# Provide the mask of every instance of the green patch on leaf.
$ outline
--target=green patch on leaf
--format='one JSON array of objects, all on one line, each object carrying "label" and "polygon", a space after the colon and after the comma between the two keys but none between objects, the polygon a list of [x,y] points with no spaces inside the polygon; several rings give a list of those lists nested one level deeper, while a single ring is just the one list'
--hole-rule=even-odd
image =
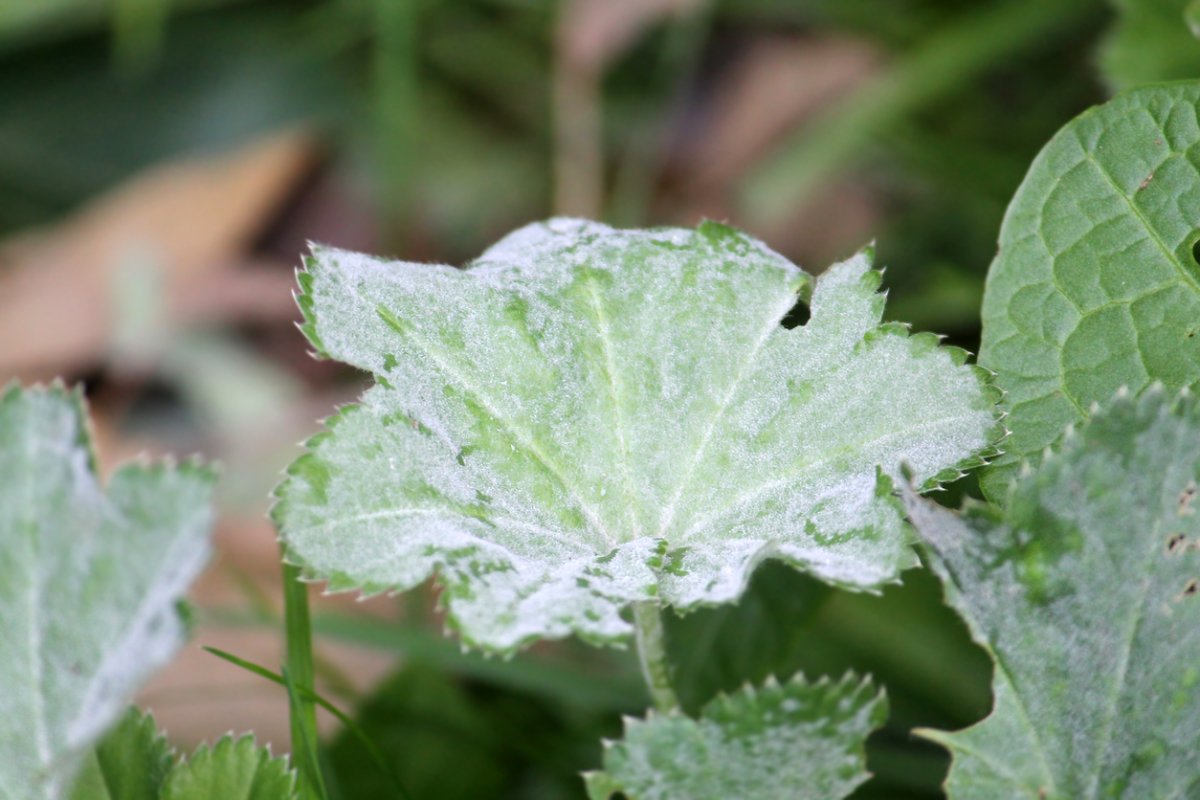
[{"label": "green patch on leaf", "polygon": [[[288,473],[275,512],[290,559],[334,590],[405,591],[439,572],[452,626],[474,645],[507,652],[536,639],[574,634],[607,643],[631,632],[621,612],[629,603],[650,600],[684,609],[736,600],[758,562],[774,557],[836,585],[868,591],[892,580],[914,560],[891,482],[903,460],[927,487],[980,463],[1000,434],[994,411],[997,395],[960,351],[939,347],[937,337],[879,323],[884,301],[867,252],[832,267],[816,281],[758,241],[723,225],[627,232],[579,220],[558,219],[521,228],[465,269],[381,261],[364,255],[317,247],[301,282],[305,329],[320,352],[372,372],[377,380],[358,405],[340,412]],[[789,330],[779,324],[799,298],[812,301],[809,323]]]},{"label": "green patch on leaf", "polygon": [[869,683],[848,675],[836,684],[826,679],[811,685],[798,678],[781,685],[772,680],[759,689],[749,687],[709,702],[695,721],[677,712],[649,715],[645,720],[627,719],[624,739],[606,744],[602,771],[585,775],[591,800],[607,800],[618,792],[631,800],[726,800],[734,797],[749,800],[836,800],[845,797],[870,776],[865,771],[864,740],[886,718],[887,704],[882,692],[876,693]]},{"label": "green patch on leaf", "polygon": [[1006,455],[984,474],[984,488],[992,498],[1001,496],[1020,459],[1038,453],[1053,442],[1068,423],[1082,421],[1092,403],[1104,401],[1123,385],[1136,392],[1158,380],[1171,389],[1195,385],[1200,375],[1200,269],[1192,250],[1200,235],[1200,197],[1194,153],[1200,142],[1200,83],[1136,88],[1080,116],[1059,132],[1037,157],[1009,208],[1000,235],[1000,249],[989,274],[982,313],[983,331],[980,364],[996,372],[1013,434],[1005,443]]},{"label": "green patch on leaf", "polygon": [[201,465],[124,465],[112,475],[106,493],[97,480],[81,396],[58,388],[24,390],[14,386],[0,396],[0,607],[5,611],[0,617],[0,795],[29,800],[61,797],[93,744],[119,716],[130,696],[150,675],[169,660],[184,640],[185,624],[178,611],[181,598],[208,558],[213,474]]},{"label": "green patch on leaf", "polygon": [[1054,800],[1194,798],[1200,790],[1194,755],[1200,751],[1199,628],[1195,623],[1200,595],[1200,519],[1192,505],[1200,475],[1200,405],[1188,391],[1174,399],[1157,386],[1138,399],[1124,393],[1080,430],[1069,434],[1043,465],[1015,482],[1005,512],[972,503],[960,515],[907,494],[910,515],[930,550],[932,565],[946,586],[946,596],[995,660],[994,710],[983,722],[960,732],[927,731],[924,735],[947,746],[955,755],[947,786],[951,798]]}]

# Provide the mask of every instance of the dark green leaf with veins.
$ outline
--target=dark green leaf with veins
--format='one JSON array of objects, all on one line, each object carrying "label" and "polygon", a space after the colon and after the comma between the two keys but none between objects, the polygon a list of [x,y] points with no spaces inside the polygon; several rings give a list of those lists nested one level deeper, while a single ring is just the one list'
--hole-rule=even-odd
[{"label": "dark green leaf with veins", "polygon": [[1137,391],[1158,380],[1174,390],[1200,381],[1200,271],[1192,252],[1200,225],[1200,177],[1195,160],[1200,138],[1200,83],[1155,86],[1131,91],[1080,116],[1057,134],[1038,156],[1009,207],[1000,235],[1000,249],[988,277],[983,308],[983,335],[979,363],[995,371],[1005,399],[1012,436],[1004,443],[1005,456],[985,473],[984,486],[990,496],[1000,497],[1020,458],[1039,452],[1054,441],[1068,423],[1081,421],[1092,403],[1107,400],[1121,385]]}]

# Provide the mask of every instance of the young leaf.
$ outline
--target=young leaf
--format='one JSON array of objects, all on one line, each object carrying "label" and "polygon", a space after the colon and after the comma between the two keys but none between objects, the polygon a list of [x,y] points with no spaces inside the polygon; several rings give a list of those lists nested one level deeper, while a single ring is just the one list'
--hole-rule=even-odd
[{"label": "young leaf", "polygon": [[192,462],[179,467],[126,465],[111,477],[106,495],[97,481],[81,398],[60,388],[24,390],[13,386],[0,397],[0,607],[6,610],[0,617],[0,788],[21,799],[61,797],[92,743],[118,718],[130,694],[155,670],[167,662],[182,642],[185,630],[176,605],[207,559],[212,515],[209,501],[213,475]]},{"label": "young leaf", "polygon": [[1165,81],[1200,77],[1200,40],[1197,36],[1197,7],[1194,0],[1113,0],[1118,12],[1117,19],[1102,45],[1100,52],[1100,65],[1105,76],[1114,85],[1120,88]]},{"label": "young leaf", "polygon": [[1200,82],[1146,87],[1125,93],[1067,124],[1040,153],[1011,203],[1000,234],[999,252],[991,267],[984,298],[981,364],[997,372],[1013,436],[1005,444],[1006,455],[985,473],[984,487],[990,496],[999,497],[1020,460],[1052,443],[1067,424],[1083,419],[1089,404],[1105,400],[1123,384],[1136,392],[1158,379],[1172,389],[1195,384],[1200,374],[1200,270],[1192,252],[1200,217],[1200,198],[1192,155],[1200,140],[1197,107],[1200,102]]},{"label": "young leaf", "polygon": [[911,517],[929,547],[932,564],[944,582],[948,600],[966,619],[978,641],[990,650],[995,663],[993,713],[978,725],[956,733],[925,732],[955,754],[947,785],[951,798],[1055,800],[1195,797],[1200,790],[1194,755],[1200,751],[1200,628],[1195,623],[1196,603],[1200,603],[1200,526],[1194,503],[1200,472],[1200,404],[1188,393],[1171,402],[1159,386],[1135,400],[1126,393],[1077,433],[1066,436],[1061,451],[1014,485],[1006,511],[970,504],[961,516],[907,494]]},{"label": "young leaf", "polygon": [[283,758],[272,759],[268,751],[255,746],[252,737],[246,736],[236,740],[226,735],[212,748],[202,745],[189,759],[179,760],[149,714],[131,707],[121,721],[97,746],[77,778],[70,796],[72,800],[270,800],[294,800],[295,776]]},{"label": "young leaf", "polygon": [[209,800],[213,798],[229,798],[239,800],[292,800],[295,796],[295,774],[289,770],[286,758],[273,758],[266,749],[257,747],[252,736],[245,736],[235,739],[226,735],[211,748],[202,745],[189,759],[173,768],[164,783],[161,800]]},{"label": "young leaf", "polygon": [[812,685],[797,677],[783,686],[771,679],[760,689],[749,687],[709,702],[696,721],[677,712],[649,715],[645,720],[627,719],[624,740],[605,743],[604,771],[585,774],[590,799],[606,800],[619,791],[631,800],[725,800],[730,797],[751,800],[839,800],[868,778],[863,745],[868,734],[886,719],[887,703],[882,692],[874,693],[869,682],[849,675],[836,684],[825,679]]},{"label": "young leaf", "polygon": [[506,651],[538,638],[578,633],[593,641],[613,641],[631,630],[619,613],[629,602],[655,599],[683,608],[734,600],[759,560],[775,557],[829,582],[862,590],[890,581],[913,559],[888,477],[906,459],[926,484],[955,476],[995,441],[994,393],[958,350],[940,349],[936,338],[879,323],[883,302],[866,252],[833,267],[816,281],[808,324],[789,330],[779,323],[813,282],[806,274],[749,236],[711,222],[693,230],[618,231],[595,223],[561,219],[525,227],[499,242],[468,269],[389,262],[319,247],[300,278],[305,332],[318,351],[375,373],[377,383],[358,405],[338,414],[290,469],[275,512],[290,559],[335,590],[406,590],[440,571],[452,621],[469,643]]},{"label": "young leaf", "polygon": [[152,716],[130,708],[115,727],[95,748],[87,758],[70,794],[71,800],[159,800],[161,787],[174,762],[173,750],[158,729]]}]

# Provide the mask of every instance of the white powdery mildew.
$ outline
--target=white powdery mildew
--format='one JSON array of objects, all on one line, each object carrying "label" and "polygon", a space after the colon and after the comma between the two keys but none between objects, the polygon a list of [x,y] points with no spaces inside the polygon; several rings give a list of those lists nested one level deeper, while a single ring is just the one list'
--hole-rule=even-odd
[{"label": "white powdery mildew", "polygon": [[773,678],[760,688],[746,688],[708,703],[696,720],[677,712],[666,714],[651,713],[645,720],[626,719],[623,740],[605,743],[604,771],[585,775],[591,800],[607,800],[616,792],[643,800],[723,800],[727,798],[753,798],[757,800],[840,800],[865,780],[863,741],[886,715],[886,700],[869,685],[849,675],[837,684],[825,680],[811,685],[797,679],[781,686]]},{"label": "white powdery mildew", "polygon": [[[335,589],[405,590],[440,570],[451,615],[470,642],[501,650],[534,637],[579,634],[607,641],[629,630],[618,614],[629,601],[655,597],[682,607],[737,599],[755,565],[766,557],[781,558],[837,584],[871,590],[913,562],[897,506],[876,474],[895,476],[906,461],[921,483],[949,475],[995,442],[994,393],[934,340],[879,326],[883,302],[866,253],[833,267],[816,282],[809,324],[787,331],[779,323],[812,282],[802,271],[754,239],[712,222],[693,230],[621,231],[579,220],[553,220],[512,233],[465,270],[378,260],[320,247],[302,281],[307,333],[322,353],[372,372],[379,383],[314,441],[281,489],[277,514],[290,557]],[[606,574],[579,577],[588,564]]]},{"label": "white powdery mildew", "polygon": [[24,391],[13,387],[0,398],[0,595],[0,606],[11,611],[0,618],[0,798],[60,798],[87,748],[114,722],[136,687],[170,658],[184,639],[176,605],[207,558],[212,519],[209,504],[212,476],[198,467],[125,467],[116,473],[105,496],[92,470],[80,401],[59,388]]},{"label": "white powdery mildew", "polygon": [[1077,433],[1067,433],[1060,450],[1014,484],[1004,516],[972,506],[959,515],[906,494],[913,521],[932,549],[932,564],[947,585],[947,596],[995,658],[995,706],[989,718],[961,732],[926,734],[957,752],[947,785],[950,797],[990,798],[1192,798],[1200,788],[1193,758],[1200,745],[1200,696],[1194,689],[1200,681],[1200,631],[1193,623],[1200,564],[1196,551],[1200,525],[1189,507],[1200,473],[1200,410],[1193,396],[1170,397],[1154,386],[1138,399],[1121,394]]}]

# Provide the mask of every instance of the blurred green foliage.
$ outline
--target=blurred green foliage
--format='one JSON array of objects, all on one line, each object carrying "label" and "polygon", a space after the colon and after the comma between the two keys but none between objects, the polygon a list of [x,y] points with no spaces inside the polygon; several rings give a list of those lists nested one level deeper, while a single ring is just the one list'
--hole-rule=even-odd
[{"label": "blurred green foliage", "polygon": [[1146,83],[1192,78],[1200,74],[1200,6],[1192,0],[1113,0],[1119,11],[1119,19],[1103,42],[1100,54],[1100,63],[1109,82],[1118,89]]}]

